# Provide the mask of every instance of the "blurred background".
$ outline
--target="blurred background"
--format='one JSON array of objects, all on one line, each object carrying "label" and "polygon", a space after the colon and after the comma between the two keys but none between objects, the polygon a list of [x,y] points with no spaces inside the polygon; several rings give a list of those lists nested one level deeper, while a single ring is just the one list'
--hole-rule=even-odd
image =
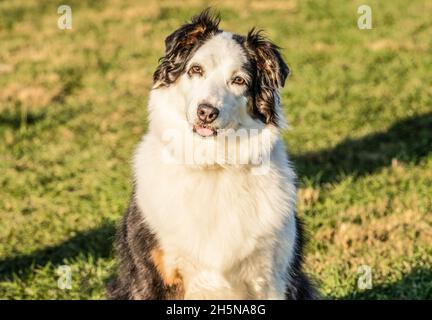
[{"label": "blurred background", "polygon": [[[316,280],[323,297],[330,299],[432,298],[432,18],[432,1],[364,1],[303,1],[298,0],[278,1],[61,1],[2,0],[0,4],[0,299],[105,299],[104,286],[115,270],[112,245],[116,224],[127,204],[131,189],[130,161],[135,146],[147,129],[146,106],[153,72],[164,50],[164,38],[191,16],[209,5],[221,12],[223,29],[244,34],[253,26],[264,29],[267,35],[283,48],[283,54],[293,72],[282,92],[284,110],[290,126],[283,137],[299,176],[298,212],[306,221],[310,237],[307,253],[307,270]],[[71,7],[72,30],[59,30],[57,9],[62,3]],[[359,30],[357,8],[366,3],[372,10],[372,29]],[[58,285],[62,264],[71,267],[71,288],[60,289]],[[371,270],[371,289],[359,285],[367,275],[365,270]]]}]

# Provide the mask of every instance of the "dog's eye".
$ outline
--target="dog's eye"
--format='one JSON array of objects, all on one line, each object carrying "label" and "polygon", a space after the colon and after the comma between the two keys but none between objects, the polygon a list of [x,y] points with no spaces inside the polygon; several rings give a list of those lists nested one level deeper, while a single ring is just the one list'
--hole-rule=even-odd
[{"label": "dog's eye", "polygon": [[202,70],[201,66],[197,65],[193,65],[189,70],[188,73],[190,76],[194,74],[202,75],[203,73],[203,68]]},{"label": "dog's eye", "polygon": [[232,83],[238,85],[244,85],[246,83],[244,78],[240,77],[241,76],[237,76],[233,78]]}]

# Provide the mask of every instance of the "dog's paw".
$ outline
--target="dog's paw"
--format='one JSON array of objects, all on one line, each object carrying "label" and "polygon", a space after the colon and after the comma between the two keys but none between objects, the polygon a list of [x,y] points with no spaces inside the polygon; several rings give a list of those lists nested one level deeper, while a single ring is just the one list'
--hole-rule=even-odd
[{"label": "dog's paw", "polygon": [[245,291],[231,285],[224,276],[214,272],[201,272],[189,281],[185,295],[185,299],[190,300],[229,300],[246,299]]}]

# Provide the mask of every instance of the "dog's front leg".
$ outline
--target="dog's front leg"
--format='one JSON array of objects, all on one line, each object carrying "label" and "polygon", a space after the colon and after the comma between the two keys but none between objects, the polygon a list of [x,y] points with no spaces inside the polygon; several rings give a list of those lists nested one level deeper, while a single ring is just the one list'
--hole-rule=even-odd
[{"label": "dog's front leg", "polygon": [[285,274],[282,270],[278,271],[273,259],[272,251],[269,249],[267,250],[260,250],[256,251],[246,259],[242,261],[237,270],[233,270],[233,277],[237,275],[238,281],[242,281],[245,283],[249,297],[249,299],[259,299],[263,300],[267,299],[274,300],[281,300],[285,298],[285,279],[284,281]]},{"label": "dog's front leg", "polygon": [[229,282],[229,280],[220,272],[212,270],[206,271],[199,271],[185,281],[185,299],[196,300],[215,300],[234,299],[232,300],[241,299],[246,299],[245,290]]}]

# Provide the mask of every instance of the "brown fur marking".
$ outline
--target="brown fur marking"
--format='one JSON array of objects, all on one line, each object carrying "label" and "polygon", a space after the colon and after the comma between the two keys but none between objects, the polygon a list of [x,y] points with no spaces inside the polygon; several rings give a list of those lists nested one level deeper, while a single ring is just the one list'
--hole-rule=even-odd
[{"label": "brown fur marking", "polygon": [[170,286],[179,285],[183,283],[182,277],[178,269],[173,270],[172,272],[168,272],[165,267],[164,258],[164,254],[162,250],[158,248],[152,250],[151,255],[154,263],[163,280],[163,281],[166,286]]},{"label": "brown fur marking", "polygon": [[184,291],[183,280],[179,270],[177,268],[171,272],[166,269],[164,261],[164,253],[161,249],[157,248],[151,251],[151,256],[155,266],[161,277],[165,286],[169,288],[166,298],[169,300],[179,300],[184,299]]}]

